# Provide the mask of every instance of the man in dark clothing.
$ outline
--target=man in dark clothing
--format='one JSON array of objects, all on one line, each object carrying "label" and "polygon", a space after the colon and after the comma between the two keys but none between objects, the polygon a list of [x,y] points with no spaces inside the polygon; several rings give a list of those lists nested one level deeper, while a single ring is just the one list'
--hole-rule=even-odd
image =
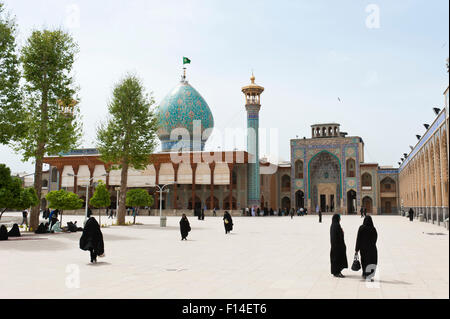
[{"label": "man in dark clothing", "polygon": [[231,215],[227,212],[229,211],[225,211],[223,219],[224,221],[225,232],[226,234],[233,230],[233,223]]},{"label": "man in dark clothing", "polygon": [[182,217],[179,223],[180,225],[181,240],[187,240],[188,233],[191,231],[190,223],[189,222],[186,215],[182,213]]},{"label": "man in dark clothing", "polygon": [[414,212],[412,208],[410,208],[408,214],[409,212],[409,218],[411,222],[413,221],[414,217]]},{"label": "man in dark clothing", "polygon": [[85,250],[89,250],[90,252],[91,263],[97,263],[97,256],[100,256],[104,254],[104,245],[102,233],[100,227],[98,223],[94,217],[90,217],[87,221],[83,230],[83,233],[80,239],[80,249]]},{"label": "man in dark clothing", "polygon": [[364,209],[362,206],[360,210],[361,218],[365,217],[364,216]]},{"label": "man in dark clothing", "polygon": [[26,226],[28,226],[28,222],[27,215],[28,217],[28,212],[27,210],[23,210],[22,214],[23,218],[21,225],[23,225],[25,222]]},{"label": "man in dark clothing", "polygon": [[372,218],[368,215],[364,220],[358,231],[355,252],[356,255],[360,251],[361,259],[361,264],[363,273],[362,275],[365,279],[369,276],[372,282],[374,276],[378,260],[376,243],[377,241],[377,232],[373,224]]},{"label": "man in dark clothing", "polygon": [[318,214],[319,216],[319,223],[322,223],[322,213],[320,209]]},{"label": "man in dark clothing", "polygon": [[331,273],[336,277],[342,278],[346,277],[340,272],[344,269],[348,267],[346,252],[346,247],[344,239],[344,233],[341,227],[340,222],[340,214],[335,214],[332,218],[332,224],[330,228],[330,233],[331,249],[330,253],[331,267]]}]

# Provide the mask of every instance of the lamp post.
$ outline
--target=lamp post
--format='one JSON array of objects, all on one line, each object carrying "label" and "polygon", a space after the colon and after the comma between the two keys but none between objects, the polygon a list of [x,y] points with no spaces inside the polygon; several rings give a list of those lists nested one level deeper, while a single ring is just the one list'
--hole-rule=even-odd
[{"label": "lamp post", "polygon": [[[175,182],[171,182],[171,183],[164,184],[163,186],[158,186],[160,185],[155,184],[155,187],[157,187],[160,193],[159,199],[160,201],[160,227],[165,227],[165,222],[163,225],[162,220],[162,196],[164,189],[165,188],[170,185],[176,184]],[[146,183],[146,185],[151,185],[147,183]],[[167,192],[169,191],[167,188]]]},{"label": "lamp post", "polygon": [[[96,177],[91,177],[90,179],[89,177],[86,187],[86,195],[85,212],[85,217],[84,224],[85,224],[88,218],[88,204],[89,194],[89,190],[90,182]],[[73,175],[75,174],[68,173],[68,176],[78,177],[78,175]],[[103,174],[100,176],[107,176],[107,174]]]}]

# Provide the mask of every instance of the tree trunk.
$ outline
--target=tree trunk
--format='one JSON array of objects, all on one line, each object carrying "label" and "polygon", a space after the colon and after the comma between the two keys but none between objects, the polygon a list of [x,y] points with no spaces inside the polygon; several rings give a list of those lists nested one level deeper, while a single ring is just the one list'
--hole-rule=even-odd
[{"label": "tree trunk", "polygon": [[135,208],[133,222],[134,225],[135,223],[136,217],[138,210],[138,208]]},{"label": "tree trunk", "polygon": [[44,145],[40,144],[38,147],[37,154],[38,152],[35,162],[34,186],[39,201],[37,205],[32,208],[30,215],[30,226],[33,230],[37,229],[39,222],[39,217],[41,201],[42,185],[42,167],[43,163],[41,153],[43,156],[44,150]]},{"label": "tree trunk", "polygon": [[128,166],[128,162],[125,160],[122,161],[121,179],[121,183],[119,197],[119,209],[117,213],[117,224],[120,225],[124,225],[125,223],[126,209],[126,194],[127,188]]}]

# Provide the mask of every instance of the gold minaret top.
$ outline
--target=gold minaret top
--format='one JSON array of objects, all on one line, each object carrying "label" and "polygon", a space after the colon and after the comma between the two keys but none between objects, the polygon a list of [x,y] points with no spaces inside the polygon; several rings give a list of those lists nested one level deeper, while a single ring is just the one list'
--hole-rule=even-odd
[{"label": "gold minaret top", "polygon": [[249,85],[242,87],[242,92],[244,93],[246,101],[246,105],[254,104],[255,105],[260,105],[260,96],[263,91],[264,91],[264,87],[255,84],[255,77],[252,71],[252,76],[250,77],[251,83]]}]

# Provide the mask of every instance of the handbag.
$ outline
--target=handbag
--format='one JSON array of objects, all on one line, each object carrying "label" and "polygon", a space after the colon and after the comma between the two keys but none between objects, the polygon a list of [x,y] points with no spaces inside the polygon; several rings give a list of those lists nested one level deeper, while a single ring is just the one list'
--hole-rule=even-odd
[{"label": "handbag", "polygon": [[225,224],[228,224],[230,222],[226,219],[224,220]]},{"label": "handbag", "polygon": [[361,265],[358,257],[358,255],[356,252],[353,263],[351,267],[352,270],[355,271],[359,271],[361,269]]}]

